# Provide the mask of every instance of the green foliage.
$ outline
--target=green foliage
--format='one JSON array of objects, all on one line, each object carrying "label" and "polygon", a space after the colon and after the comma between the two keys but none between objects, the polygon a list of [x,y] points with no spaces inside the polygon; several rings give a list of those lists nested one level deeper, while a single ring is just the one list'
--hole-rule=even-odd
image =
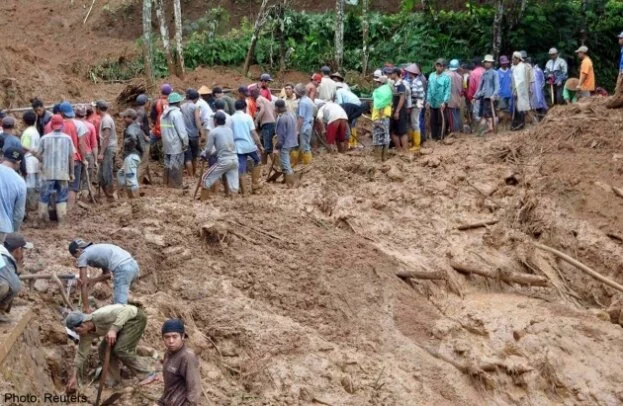
[{"label": "green foliage", "polygon": [[88,78],[95,82],[101,81],[105,81],[128,80],[138,76],[143,73],[143,64],[141,60],[129,60],[122,58],[112,61],[109,60],[91,68],[88,72]]}]

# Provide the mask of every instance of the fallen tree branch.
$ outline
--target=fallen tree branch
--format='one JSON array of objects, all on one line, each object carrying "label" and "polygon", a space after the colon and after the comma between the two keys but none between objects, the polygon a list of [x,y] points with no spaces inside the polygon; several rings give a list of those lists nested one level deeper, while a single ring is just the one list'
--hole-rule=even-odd
[{"label": "fallen tree branch", "polygon": [[507,271],[499,269],[493,271],[475,267],[470,265],[462,264],[456,261],[452,260],[450,262],[450,266],[457,271],[464,274],[474,274],[493,279],[501,280],[508,283],[517,283],[522,285],[539,286],[548,286],[548,279],[540,276]]},{"label": "fallen tree branch", "polygon": [[19,278],[21,280],[27,280],[48,279],[54,279],[54,277],[58,278],[59,279],[68,280],[75,279],[77,275],[73,274],[61,275],[60,276],[55,274],[30,274],[28,275],[20,275]]},{"label": "fallen tree branch", "polygon": [[623,189],[612,186],[611,187],[612,191],[619,197],[623,198]]},{"label": "fallen tree branch", "polygon": [[483,221],[475,223],[469,224],[460,225],[456,228],[461,231],[478,228],[484,227],[498,223],[500,221],[497,219],[492,219],[494,220]]},{"label": "fallen tree branch", "polygon": [[59,289],[59,291],[64,302],[67,306],[67,307],[73,311],[74,309],[66,294],[65,295],[64,287],[61,281],[56,274],[57,273],[52,273],[51,275],[51,279],[58,285]]},{"label": "fallen tree branch", "polygon": [[610,279],[605,277],[592,269],[560,251],[545,245],[537,243],[533,243],[536,247],[553,254],[559,258],[572,265],[579,269],[585,273],[602,282],[611,287],[623,292],[623,286],[614,281]]},{"label": "fallen tree branch", "polygon": [[402,271],[396,273],[396,276],[402,279],[406,279],[411,278],[429,280],[442,280],[446,279],[446,274],[442,271],[436,271],[432,272],[422,271]]}]

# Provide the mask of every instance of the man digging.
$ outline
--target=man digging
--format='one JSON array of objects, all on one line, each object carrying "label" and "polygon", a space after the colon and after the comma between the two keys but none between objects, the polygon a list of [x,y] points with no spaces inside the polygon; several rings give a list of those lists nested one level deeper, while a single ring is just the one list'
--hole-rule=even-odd
[{"label": "man digging", "polygon": [[18,268],[23,266],[24,251],[33,248],[32,244],[26,241],[22,235],[17,233],[8,233],[5,238],[4,245],[0,244],[0,323],[10,321],[7,315],[10,311],[13,299],[16,297],[21,289],[21,283],[19,279],[19,275]]}]

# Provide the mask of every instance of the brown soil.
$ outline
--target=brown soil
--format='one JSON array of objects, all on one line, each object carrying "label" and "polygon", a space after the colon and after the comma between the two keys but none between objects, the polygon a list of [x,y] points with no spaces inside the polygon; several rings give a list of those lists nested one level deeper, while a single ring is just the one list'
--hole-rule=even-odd
[{"label": "brown soil", "polygon": [[[140,353],[163,355],[158,329],[167,317],[182,317],[188,325],[191,346],[200,357],[205,393],[201,405],[351,405],[616,404],[623,402],[618,366],[623,361],[620,294],[534,247],[535,240],[561,250],[621,284],[623,199],[611,189],[623,187],[620,156],[623,111],[606,110],[599,98],[578,105],[553,109],[542,123],[524,132],[484,137],[460,136],[426,147],[421,155],[393,155],[383,164],[371,155],[370,147],[339,156],[320,154],[296,190],[272,183],[252,197],[229,200],[219,196],[208,203],[193,202],[189,196],[146,185],[141,199],[75,208],[66,228],[33,229],[27,221],[22,232],[37,246],[26,258],[26,272],[54,271],[61,273],[76,271],[66,246],[72,238],[114,242],[132,252],[140,263],[142,276],[133,289],[150,317]],[[118,57],[124,41],[112,38],[84,45],[95,53],[75,51],[60,39],[72,30],[79,36],[82,29],[83,2],[74,1],[58,24],[57,51],[36,46],[51,33],[22,36],[7,31],[1,45],[11,44],[0,65],[14,80],[19,95],[7,98],[21,103],[37,91],[51,101],[63,95],[75,80],[81,97],[115,99],[125,85],[92,85],[61,66],[63,61],[90,63],[108,52]],[[59,310],[62,301],[55,285],[40,283],[26,287],[15,305],[29,305],[36,313],[31,325],[3,365],[0,391],[62,391],[75,347],[65,337]],[[460,274],[451,267],[451,260],[488,270],[538,275],[548,279],[548,287],[529,287]],[[205,68],[189,74],[184,82],[171,79],[176,88],[199,84],[235,86],[244,80],[235,70]],[[13,19],[19,27],[38,22],[51,6],[13,1],[0,6],[3,15],[13,7]],[[128,390],[121,405],[152,405],[163,388],[160,383],[143,390]],[[443,280],[399,279],[395,274],[403,271],[436,272]],[[456,230],[459,225],[493,219],[500,220],[496,225],[465,231]],[[108,303],[111,288],[102,284],[94,293],[100,305]],[[103,20],[100,9],[90,17],[91,25]],[[93,385],[83,392],[94,400]],[[28,3],[28,13],[17,12]],[[190,192],[195,182],[187,179]]]}]

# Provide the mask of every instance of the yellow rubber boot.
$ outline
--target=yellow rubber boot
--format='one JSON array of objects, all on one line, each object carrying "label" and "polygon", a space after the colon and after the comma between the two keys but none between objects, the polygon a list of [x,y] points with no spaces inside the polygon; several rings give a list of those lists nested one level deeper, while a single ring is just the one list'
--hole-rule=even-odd
[{"label": "yellow rubber boot", "polygon": [[357,136],[357,132],[356,128],[352,128],[354,129],[351,129],[351,135],[349,141],[348,147],[349,149],[353,149],[357,147],[357,142],[356,138]]},{"label": "yellow rubber boot", "polygon": [[413,152],[418,152],[420,149],[421,144],[421,140],[420,131],[412,131],[411,133],[413,146],[409,150]]},{"label": "yellow rubber boot", "polygon": [[293,150],[291,151],[290,152],[290,163],[292,168],[293,168],[298,164],[299,160],[300,154],[299,150]]},{"label": "yellow rubber boot", "polygon": [[311,151],[307,151],[303,153],[302,159],[302,163],[305,165],[311,164],[312,162],[312,153]]}]

